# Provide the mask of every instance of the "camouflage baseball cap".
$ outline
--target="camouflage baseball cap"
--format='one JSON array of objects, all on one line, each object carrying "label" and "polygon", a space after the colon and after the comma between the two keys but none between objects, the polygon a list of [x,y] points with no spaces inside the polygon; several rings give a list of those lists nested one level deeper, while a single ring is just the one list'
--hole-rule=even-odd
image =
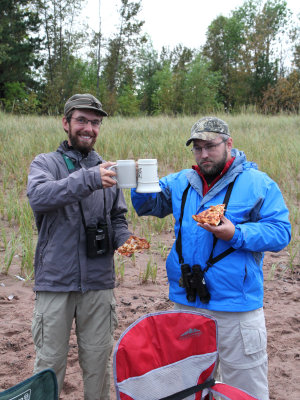
[{"label": "camouflage baseball cap", "polygon": [[65,104],[64,110],[64,114],[65,116],[71,111],[74,109],[88,109],[93,110],[99,112],[100,115],[107,116],[108,114],[102,109],[102,105],[101,103],[97,98],[90,94],[76,94],[69,98]]},{"label": "camouflage baseball cap", "polygon": [[217,138],[219,134],[224,134],[230,137],[230,134],[228,126],[224,121],[218,118],[214,117],[203,117],[194,124],[191,129],[191,136],[186,143],[186,147],[195,139],[205,140],[209,141]]}]

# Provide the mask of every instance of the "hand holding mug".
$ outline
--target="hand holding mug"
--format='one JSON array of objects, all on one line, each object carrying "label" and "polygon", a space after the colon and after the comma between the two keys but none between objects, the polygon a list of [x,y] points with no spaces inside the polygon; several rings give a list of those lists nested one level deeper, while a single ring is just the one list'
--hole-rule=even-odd
[{"label": "hand holding mug", "polygon": [[116,176],[115,178],[117,185],[118,188],[126,189],[131,188],[135,188],[136,186],[136,164],[134,160],[117,160],[117,163],[116,163],[108,168],[109,171],[115,171],[114,175]]},{"label": "hand holding mug", "polygon": [[115,163],[111,163],[101,164],[107,168],[107,173],[104,174],[104,183],[108,185],[102,187],[107,187],[112,186],[112,179],[118,188],[124,189],[135,188],[138,193],[152,193],[161,191],[159,184],[157,160],[155,159],[140,159],[136,162],[133,160],[119,160]]},{"label": "hand holding mug", "polygon": [[102,183],[102,187],[105,188],[111,187],[117,184],[116,180],[112,177],[116,176],[116,172],[112,170],[108,169],[112,167],[117,163],[113,162],[106,162],[101,164],[100,165],[100,174]]}]

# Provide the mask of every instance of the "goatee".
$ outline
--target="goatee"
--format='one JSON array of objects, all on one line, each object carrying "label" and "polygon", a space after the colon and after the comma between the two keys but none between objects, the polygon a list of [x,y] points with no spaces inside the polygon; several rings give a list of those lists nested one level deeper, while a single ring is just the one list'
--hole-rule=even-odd
[{"label": "goatee", "polygon": [[201,162],[197,163],[200,170],[204,177],[209,177],[209,178],[218,176],[223,170],[226,164],[227,160],[227,154],[225,151],[223,157],[220,161],[216,162],[213,162],[213,160],[202,160],[202,163],[209,161],[212,163],[208,166],[202,165]]},{"label": "goatee", "polygon": [[94,141],[90,144],[82,145],[79,141],[77,134],[72,134],[69,130],[68,135],[69,141],[72,147],[76,150],[85,155],[86,155],[93,149]]}]

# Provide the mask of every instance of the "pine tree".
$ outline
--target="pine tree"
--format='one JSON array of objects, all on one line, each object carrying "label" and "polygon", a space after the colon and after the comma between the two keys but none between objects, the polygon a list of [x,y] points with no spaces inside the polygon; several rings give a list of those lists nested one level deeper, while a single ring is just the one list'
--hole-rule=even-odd
[{"label": "pine tree", "polygon": [[32,9],[30,0],[1,0],[0,5],[0,98],[5,98],[7,89],[12,82],[29,90],[36,87],[37,83],[33,78],[32,69],[37,69],[41,64],[41,59],[38,52],[41,44],[41,40],[38,35],[40,20],[37,12]]}]

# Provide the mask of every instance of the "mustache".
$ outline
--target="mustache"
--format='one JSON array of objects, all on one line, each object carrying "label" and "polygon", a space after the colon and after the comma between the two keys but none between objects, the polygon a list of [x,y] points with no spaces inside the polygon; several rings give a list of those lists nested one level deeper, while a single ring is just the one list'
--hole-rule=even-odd
[{"label": "mustache", "polygon": [[214,161],[210,159],[206,159],[199,162],[200,166],[201,165],[204,163],[208,162],[212,162]]}]

